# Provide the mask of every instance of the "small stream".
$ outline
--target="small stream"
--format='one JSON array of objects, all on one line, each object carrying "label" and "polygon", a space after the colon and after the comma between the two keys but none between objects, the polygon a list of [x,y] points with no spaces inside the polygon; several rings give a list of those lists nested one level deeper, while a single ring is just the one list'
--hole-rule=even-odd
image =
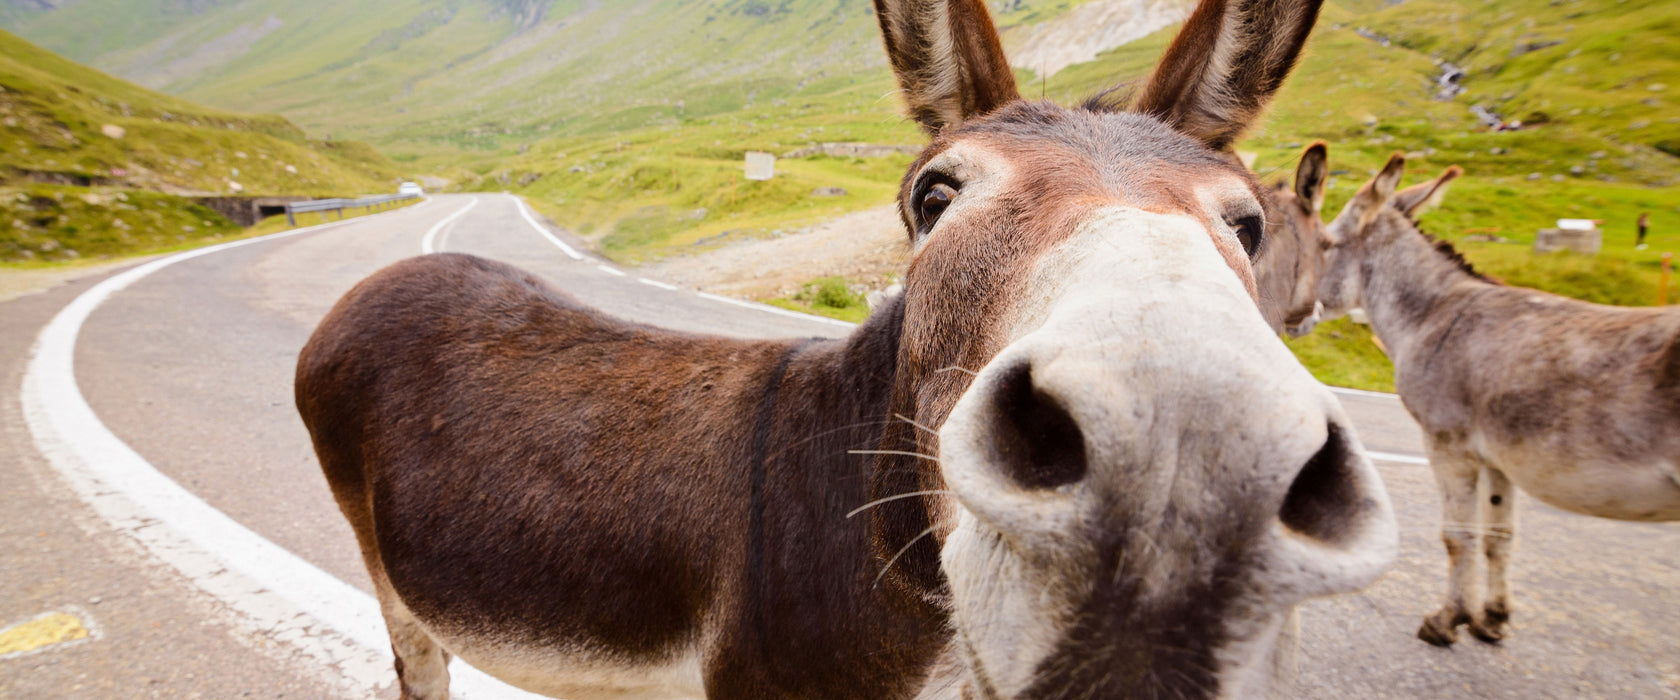
[{"label": "small stream", "polygon": [[1441,101],[1449,101],[1466,90],[1461,81],[1466,77],[1466,72],[1461,68],[1449,62],[1440,63],[1441,74],[1436,77],[1435,82],[1437,89],[1435,97]]}]

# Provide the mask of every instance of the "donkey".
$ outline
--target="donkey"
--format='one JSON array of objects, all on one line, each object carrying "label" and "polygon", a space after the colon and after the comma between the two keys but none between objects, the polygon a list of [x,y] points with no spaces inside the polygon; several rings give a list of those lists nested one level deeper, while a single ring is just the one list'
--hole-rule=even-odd
[{"label": "donkey", "polygon": [[[1397,153],[1378,176],[1362,188],[1328,227],[1334,243],[1319,294],[1329,316],[1361,305],[1395,366],[1395,383],[1403,403],[1426,435],[1427,453],[1442,494],[1444,541],[1451,564],[1444,607],[1424,620],[1417,636],[1433,645],[1452,645],[1462,624],[1483,641],[1504,639],[1512,605],[1508,568],[1516,533],[1512,483],[1543,502],[1577,513],[1624,520],[1669,521],[1680,519],[1680,309],[1606,307],[1529,289],[1504,286],[1476,273],[1447,243],[1421,234],[1412,221],[1459,172],[1456,167],[1437,179],[1395,194],[1405,160]],[[1486,594],[1474,576],[1477,552],[1487,557]]]},{"label": "donkey", "polygon": [[1236,697],[1267,693],[1287,652],[1292,611],[1304,599],[1360,589],[1394,559],[1398,536],[1389,499],[1339,404],[1287,351],[1258,312],[1251,260],[1274,217],[1260,184],[1225,152],[1286,77],[1316,18],[1321,0],[1203,0],[1128,113],[1103,94],[1074,110],[1021,100],[983,0],[881,0],[875,5],[891,65],[914,119],[934,138],[905,174],[898,201],[913,250],[903,289],[846,340],[752,341],[679,333],[609,318],[508,265],[457,254],[402,260],[358,284],[324,319],[299,356],[295,397],[329,484],[356,534],[388,625],[404,697],[446,697],[451,654],[526,690],[578,699],[619,697],[874,698]]},{"label": "donkey", "polygon": [[1281,183],[1267,192],[1269,211],[1278,218],[1268,221],[1266,241],[1254,263],[1261,311],[1275,332],[1287,332],[1292,338],[1308,334],[1318,321],[1321,311],[1317,298],[1317,286],[1322,275],[1325,252],[1330,245],[1321,216],[1328,170],[1326,144],[1320,141],[1309,145],[1298,162],[1292,191]]}]

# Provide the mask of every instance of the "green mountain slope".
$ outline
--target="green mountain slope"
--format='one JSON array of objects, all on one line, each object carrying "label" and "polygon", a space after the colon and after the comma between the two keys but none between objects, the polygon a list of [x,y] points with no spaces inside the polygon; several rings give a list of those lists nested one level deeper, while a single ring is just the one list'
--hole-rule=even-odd
[{"label": "green mountain slope", "polygon": [[33,181],[116,184],[172,192],[231,193],[235,188],[248,193],[323,194],[382,189],[394,175],[391,166],[364,144],[312,141],[282,116],[235,113],[207,108],[136,86],[69,61],[4,32],[0,32],[0,142],[0,184]]},{"label": "green mountain slope", "polygon": [[803,79],[882,66],[867,5],[837,0],[726,1],[652,0],[607,5],[591,0],[397,0],[389,2],[306,0],[194,3],[190,12],[167,0],[84,0],[16,24],[22,34],[96,66],[207,104],[283,113],[310,129],[387,144],[434,145],[438,148],[483,148],[530,139],[556,129],[565,133],[642,126],[661,119],[704,116],[775,98]]},{"label": "green mountain slope", "polygon": [[364,143],[312,141],[283,117],[224,112],[147,90],[64,59],[5,32],[0,32],[0,261],[105,255],[180,242],[235,228],[220,215],[192,204],[184,195],[271,194],[310,195],[351,194],[392,189],[397,169]]}]

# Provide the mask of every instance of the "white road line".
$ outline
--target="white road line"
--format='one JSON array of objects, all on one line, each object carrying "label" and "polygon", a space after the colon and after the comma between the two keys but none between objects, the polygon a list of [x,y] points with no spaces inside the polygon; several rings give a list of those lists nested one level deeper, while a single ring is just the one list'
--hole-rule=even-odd
[{"label": "white road line", "polygon": [[[768,305],[704,293],[698,293],[701,297],[721,302],[799,319],[828,323],[854,329],[857,324],[837,320],[814,315],[795,312]],[[531,215],[522,198],[510,194],[521,214],[530,225],[551,242],[575,260],[585,260],[584,256],[552,234]],[[625,272],[605,264],[597,264],[598,269],[616,276],[626,276]],[[675,291],[674,286],[645,279],[637,280],[658,287]]]},{"label": "white road line", "polygon": [[534,218],[528,210],[522,198],[515,195],[508,195],[515,200],[516,205],[524,219],[539,233],[560,249],[574,260],[583,260],[584,256],[550,232]]},{"label": "white road line", "polygon": [[678,291],[678,287],[673,285],[646,278],[637,278],[637,281],[644,284],[671,291]]},{"label": "white road line", "polygon": [[1394,463],[1416,465],[1427,465],[1430,463],[1428,459],[1422,456],[1393,453],[1367,450],[1367,454],[1373,460],[1390,462]]},{"label": "white road line", "polygon": [[850,328],[856,328],[857,324],[819,316],[792,311],[769,305],[721,296],[699,291],[698,296],[715,301],[804,320],[822,322]]},{"label": "white road line", "polygon": [[441,252],[441,246],[434,245],[437,235],[442,229],[462,216],[477,205],[479,200],[475,195],[466,206],[433,225],[424,235],[421,242],[421,249],[424,254],[431,254],[435,252]]},{"label": "white road line", "polygon": [[1399,398],[1397,394],[1354,389],[1339,387],[1330,387],[1331,392],[1352,396],[1360,396],[1398,400]]},{"label": "white road line", "polygon": [[[388,640],[376,600],[236,522],[168,478],[111,432],[88,405],[76,382],[73,361],[79,331],[92,313],[113,294],[166,267],[216,252],[354,223],[348,220],[197,249],[147,263],[102,281],[76,298],[49,322],[33,345],[21,395],[25,418],[39,451],[80,497],[114,529],[131,537],[198,587],[238,613],[234,622],[245,633],[289,645],[320,665],[347,694],[364,696],[394,681]],[[495,680],[460,662],[452,670],[452,689],[471,697],[536,697]]]}]

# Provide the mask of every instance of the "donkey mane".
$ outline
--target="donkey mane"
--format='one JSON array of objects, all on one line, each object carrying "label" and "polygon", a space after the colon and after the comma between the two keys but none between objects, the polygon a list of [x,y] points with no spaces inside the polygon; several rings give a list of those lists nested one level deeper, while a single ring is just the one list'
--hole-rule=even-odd
[{"label": "donkey mane", "polygon": [[1431,244],[1437,254],[1456,265],[1460,270],[1481,281],[1500,286],[1505,286],[1503,281],[1489,276],[1476,270],[1470,262],[1446,239],[1432,234],[1414,225],[1413,228],[1423,239]]}]

